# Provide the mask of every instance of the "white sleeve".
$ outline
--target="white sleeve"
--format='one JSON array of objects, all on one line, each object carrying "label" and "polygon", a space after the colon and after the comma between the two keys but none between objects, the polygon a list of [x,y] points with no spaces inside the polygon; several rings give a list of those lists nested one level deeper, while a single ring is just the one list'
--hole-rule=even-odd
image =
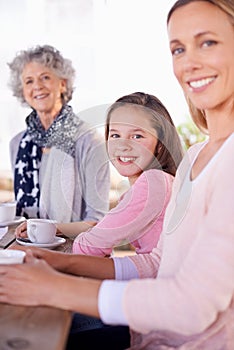
[{"label": "white sleeve", "polygon": [[101,320],[105,323],[108,324],[129,325],[128,324],[123,311],[123,294],[125,290],[126,286],[128,282],[111,280],[103,281],[99,290],[98,299],[98,308]]}]

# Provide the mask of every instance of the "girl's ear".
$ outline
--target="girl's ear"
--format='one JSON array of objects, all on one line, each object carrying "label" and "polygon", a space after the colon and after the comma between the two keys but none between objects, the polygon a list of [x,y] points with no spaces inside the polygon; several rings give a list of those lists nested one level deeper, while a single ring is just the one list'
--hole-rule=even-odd
[{"label": "girl's ear", "polygon": [[157,156],[160,152],[162,148],[162,145],[160,141],[158,141],[156,145],[155,152],[155,156]]}]

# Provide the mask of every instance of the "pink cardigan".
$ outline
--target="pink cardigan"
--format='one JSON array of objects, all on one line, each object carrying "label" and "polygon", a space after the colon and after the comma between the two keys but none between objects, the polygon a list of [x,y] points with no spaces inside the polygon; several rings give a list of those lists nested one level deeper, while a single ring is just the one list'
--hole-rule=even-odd
[{"label": "pink cardigan", "polygon": [[172,185],[174,177],[160,170],[153,169],[143,172],[141,175],[129,190],[124,194],[116,207],[109,211],[103,219],[95,226],[88,231],[77,236],[73,245],[73,253],[93,255],[99,256],[110,255],[114,246],[117,246],[123,243],[123,240],[130,242],[136,249],[136,253],[146,253],[151,252],[154,247],[156,247],[161,231],[166,207],[170,198]]},{"label": "pink cardigan", "polygon": [[125,290],[123,304],[125,315],[132,330],[132,349],[163,350],[169,349],[190,350],[234,350],[234,160],[234,135],[233,133],[194,181],[189,180],[191,165],[203,145],[194,145],[180,165],[174,184],[174,190],[166,212],[163,231],[157,248],[150,254],[129,257],[134,263],[142,280],[133,280],[128,283]]}]

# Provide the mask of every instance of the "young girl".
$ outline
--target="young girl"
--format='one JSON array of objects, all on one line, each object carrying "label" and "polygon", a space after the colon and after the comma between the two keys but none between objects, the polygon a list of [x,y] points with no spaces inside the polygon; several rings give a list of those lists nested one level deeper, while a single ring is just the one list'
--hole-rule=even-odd
[{"label": "young girl", "polygon": [[[104,218],[91,229],[78,235],[73,244],[73,253],[103,256],[111,254],[113,247],[127,241],[135,247],[136,253],[149,253],[156,246],[162,229],[162,225],[166,207],[170,198],[172,185],[177,166],[181,160],[182,154],[180,141],[172,120],[167,110],[155,96],[138,92],[120,98],[109,109],[106,120],[105,135],[110,160],[121,175],[128,177],[131,187],[122,197],[117,206],[108,212]],[[85,224],[78,222],[67,224],[58,224],[58,230],[64,233],[69,233],[69,227],[73,227],[70,231],[75,232],[76,227],[79,234],[79,226]]]},{"label": "young girl", "polygon": [[[88,231],[78,235],[74,242],[73,249],[74,253],[104,256],[111,254],[113,247],[119,245],[124,240],[130,242],[135,248],[137,253],[146,253],[151,251],[157,244],[161,230],[166,207],[170,198],[173,179],[178,165],[182,157],[182,152],[179,138],[170,116],[166,109],[155,96],[137,92],[120,98],[110,108],[107,115],[105,135],[107,143],[107,148],[110,160],[121,175],[128,177],[131,188],[122,197],[118,205],[114,208],[95,226]],[[170,140],[170,149],[167,148]]]}]

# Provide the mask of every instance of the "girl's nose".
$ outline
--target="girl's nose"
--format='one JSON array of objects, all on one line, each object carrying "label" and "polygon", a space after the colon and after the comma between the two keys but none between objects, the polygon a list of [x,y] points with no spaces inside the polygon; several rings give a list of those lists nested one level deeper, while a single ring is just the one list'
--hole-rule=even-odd
[{"label": "girl's nose", "polygon": [[132,149],[132,141],[128,139],[124,139],[122,138],[118,140],[117,148],[120,150],[125,151],[123,150],[128,150]]}]

